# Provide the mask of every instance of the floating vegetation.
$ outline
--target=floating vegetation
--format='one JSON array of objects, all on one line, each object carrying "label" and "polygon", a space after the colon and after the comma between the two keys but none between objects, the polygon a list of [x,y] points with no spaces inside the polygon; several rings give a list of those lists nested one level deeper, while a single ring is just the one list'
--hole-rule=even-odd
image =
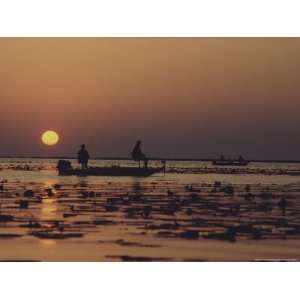
[{"label": "floating vegetation", "polygon": [[[233,247],[237,244],[255,243],[260,245],[267,241],[283,242],[300,240],[300,183],[285,184],[270,184],[254,183],[236,184],[213,179],[209,182],[194,182],[188,183],[157,176],[147,180],[134,180],[130,178],[122,181],[114,181],[108,178],[95,181],[84,178],[73,179],[68,182],[63,180],[57,181],[42,182],[31,180],[26,182],[18,181],[0,181],[0,238],[2,244],[8,243],[26,245],[40,243],[50,248],[55,242],[58,248],[66,244],[69,250],[78,246],[86,247],[99,255],[104,260],[139,261],[158,261],[181,260],[179,254],[190,252],[188,261],[205,261],[206,257],[197,257],[197,252],[189,249],[198,249],[202,245],[212,243],[226,247]],[[0,259],[6,259],[0,255]]]},{"label": "floating vegetation", "polygon": [[19,238],[23,236],[19,234],[5,233],[0,233],[0,239],[6,239]]},{"label": "floating vegetation", "polygon": [[45,239],[62,239],[75,238],[79,238],[83,237],[83,234],[81,233],[75,233],[57,232],[39,231],[35,231],[37,232],[33,232],[30,234],[38,238]]}]

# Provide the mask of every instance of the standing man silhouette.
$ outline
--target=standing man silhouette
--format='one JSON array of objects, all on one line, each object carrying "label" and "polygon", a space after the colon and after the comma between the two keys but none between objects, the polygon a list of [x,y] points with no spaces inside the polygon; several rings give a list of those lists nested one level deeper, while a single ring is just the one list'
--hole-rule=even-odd
[{"label": "standing man silhouette", "polygon": [[81,148],[78,152],[78,163],[80,163],[82,168],[83,169],[87,169],[88,167],[88,161],[90,157],[88,152],[85,148],[85,144],[83,144],[82,143]]},{"label": "standing man silhouette", "polygon": [[136,143],[134,148],[132,152],[131,152],[133,160],[138,161],[139,163],[139,168],[140,166],[140,161],[142,160],[144,163],[144,168],[147,168],[148,166],[148,159],[144,153],[142,152],[141,147],[141,142],[139,139]]}]

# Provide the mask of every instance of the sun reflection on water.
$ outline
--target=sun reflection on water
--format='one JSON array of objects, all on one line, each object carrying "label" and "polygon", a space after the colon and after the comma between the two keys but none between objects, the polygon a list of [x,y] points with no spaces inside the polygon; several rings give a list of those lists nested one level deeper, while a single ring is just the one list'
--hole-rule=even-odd
[{"label": "sun reflection on water", "polygon": [[43,219],[47,219],[52,218],[57,216],[56,211],[57,213],[58,208],[57,199],[55,198],[44,198],[42,199],[41,212],[41,216],[39,216]]},{"label": "sun reflection on water", "polygon": [[43,239],[39,240],[40,244],[46,246],[52,246],[57,244],[56,240],[50,239]]}]

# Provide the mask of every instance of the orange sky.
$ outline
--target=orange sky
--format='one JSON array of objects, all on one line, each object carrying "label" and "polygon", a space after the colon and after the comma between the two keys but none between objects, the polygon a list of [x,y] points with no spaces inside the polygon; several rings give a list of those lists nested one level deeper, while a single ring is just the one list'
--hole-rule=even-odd
[{"label": "orange sky", "polygon": [[[142,139],[144,151],[151,156],[180,157],[211,157],[221,154],[233,156],[241,153],[250,158],[265,159],[300,159],[300,119],[298,115],[300,90],[300,38],[93,38],[51,38],[0,38],[0,100],[1,106],[0,155],[75,155],[79,144],[85,142],[92,156],[128,156],[135,139]],[[60,143],[52,148],[40,144],[40,135],[46,129],[54,129],[61,135]]]}]

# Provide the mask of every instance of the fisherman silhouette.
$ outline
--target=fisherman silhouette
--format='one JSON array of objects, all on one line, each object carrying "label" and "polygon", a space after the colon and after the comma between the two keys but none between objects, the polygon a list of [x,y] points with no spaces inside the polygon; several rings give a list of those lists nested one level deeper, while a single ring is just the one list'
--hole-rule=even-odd
[{"label": "fisherman silhouette", "polygon": [[242,162],[243,160],[244,162],[244,159],[241,154],[240,156],[239,154],[238,161]]},{"label": "fisherman silhouette", "polygon": [[142,153],[141,148],[141,142],[142,141],[138,140],[132,152],[131,152],[133,160],[138,161],[139,163],[139,168],[140,166],[140,161],[143,161],[144,163],[144,168],[147,168],[148,166],[148,159],[145,154]]},{"label": "fisherman silhouette", "polygon": [[78,152],[78,163],[80,163],[82,168],[83,169],[87,169],[88,167],[88,161],[90,157],[88,152],[85,148],[85,144],[83,144],[82,143],[81,148]]}]

